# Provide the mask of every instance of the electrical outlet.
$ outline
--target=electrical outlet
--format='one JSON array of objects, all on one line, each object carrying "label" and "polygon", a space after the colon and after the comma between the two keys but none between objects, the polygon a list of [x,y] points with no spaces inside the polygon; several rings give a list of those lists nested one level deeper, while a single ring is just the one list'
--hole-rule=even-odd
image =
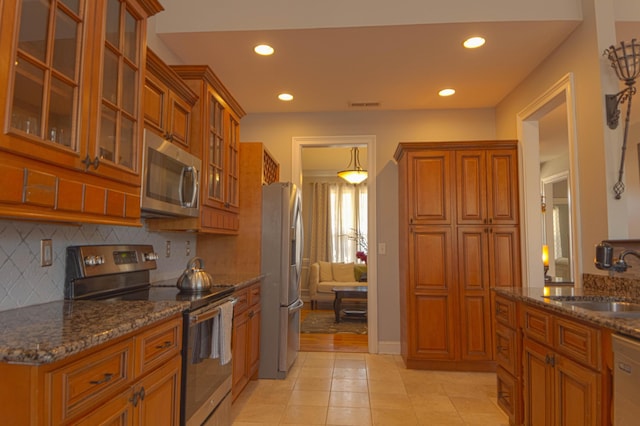
[{"label": "electrical outlet", "polygon": [[186,242],[185,252],[185,256],[190,256],[191,254],[190,242],[188,239]]},{"label": "electrical outlet", "polygon": [[41,244],[40,263],[42,267],[46,267],[51,266],[53,262],[52,258],[53,256],[52,243],[52,239],[42,239]]},{"label": "electrical outlet", "polygon": [[165,257],[169,258],[171,255],[171,242],[172,241],[168,240],[166,241],[165,256]]}]

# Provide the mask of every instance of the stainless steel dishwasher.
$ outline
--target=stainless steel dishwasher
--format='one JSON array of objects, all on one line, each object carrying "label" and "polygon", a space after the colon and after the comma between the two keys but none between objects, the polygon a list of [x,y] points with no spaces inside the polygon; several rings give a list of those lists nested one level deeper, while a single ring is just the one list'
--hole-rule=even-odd
[{"label": "stainless steel dishwasher", "polygon": [[614,409],[614,425],[621,426],[637,425],[640,418],[640,400],[637,395],[640,395],[640,341],[619,335],[612,335],[612,343],[614,355],[614,395],[613,399]]}]

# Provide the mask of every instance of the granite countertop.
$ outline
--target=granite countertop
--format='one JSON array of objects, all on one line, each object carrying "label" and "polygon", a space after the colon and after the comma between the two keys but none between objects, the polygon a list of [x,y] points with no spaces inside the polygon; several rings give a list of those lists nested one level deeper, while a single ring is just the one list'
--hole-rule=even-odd
[{"label": "granite countertop", "polygon": [[0,361],[5,362],[35,365],[51,363],[139,329],[154,322],[171,316],[188,308],[189,303],[173,301],[161,302],[139,301],[74,301],[63,300],[3,311],[0,311]]},{"label": "granite countertop", "polygon": [[[557,296],[592,296],[594,299],[614,296],[610,293],[605,291],[590,290],[568,287],[530,287],[528,288],[494,288],[496,294],[504,295],[509,298],[525,302],[532,305],[544,308],[601,326],[612,330],[635,338],[640,340],[640,315],[635,318],[615,318],[603,313],[564,304],[560,301],[556,301],[544,296],[552,295]],[[638,300],[629,300],[636,302]]]}]

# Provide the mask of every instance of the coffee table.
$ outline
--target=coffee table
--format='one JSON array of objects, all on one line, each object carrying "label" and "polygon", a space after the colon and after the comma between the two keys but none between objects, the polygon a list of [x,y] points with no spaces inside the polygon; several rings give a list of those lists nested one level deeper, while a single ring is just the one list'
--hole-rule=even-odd
[{"label": "coffee table", "polygon": [[[349,287],[335,287],[331,289],[335,294],[334,305],[335,319],[336,323],[340,323],[340,314],[342,310],[342,305],[343,299],[352,299],[367,300],[368,286],[351,286]],[[345,310],[345,314],[365,317],[367,312],[366,308],[361,310]]]}]

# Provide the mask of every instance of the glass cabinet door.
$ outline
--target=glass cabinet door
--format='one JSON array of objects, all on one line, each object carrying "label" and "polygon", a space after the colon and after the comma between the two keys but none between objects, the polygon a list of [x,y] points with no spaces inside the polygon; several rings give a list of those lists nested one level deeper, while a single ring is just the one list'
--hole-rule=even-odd
[{"label": "glass cabinet door", "polygon": [[139,108],[140,54],[141,18],[134,15],[125,2],[118,0],[107,0],[106,10],[103,53],[102,60],[102,86],[98,143],[94,154],[101,163],[106,162],[131,170],[137,171],[139,138],[138,131]]},{"label": "glass cabinet door", "polygon": [[229,113],[229,124],[228,129],[229,133],[228,144],[228,148],[227,183],[228,185],[226,197],[226,203],[231,206],[237,207],[239,204],[239,127],[239,122]]},{"label": "glass cabinet door", "polygon": [[215,206],[220,206],[223,201],[225,176],[224,171],[224,111],[223,107],[212,94],[209,94],[209,124],[208,135],[207,158],[207,197],[210,205]]},{"label": "glass cabinet door", "polygon": [[78,121],[81,80],[81,56],[84,46],[85,0],[23,0],[20,5],[17,41],[13,63],[13,89],[9,106],[10,132],[32,141],[37,141],[63,147],[78,152]]}]

